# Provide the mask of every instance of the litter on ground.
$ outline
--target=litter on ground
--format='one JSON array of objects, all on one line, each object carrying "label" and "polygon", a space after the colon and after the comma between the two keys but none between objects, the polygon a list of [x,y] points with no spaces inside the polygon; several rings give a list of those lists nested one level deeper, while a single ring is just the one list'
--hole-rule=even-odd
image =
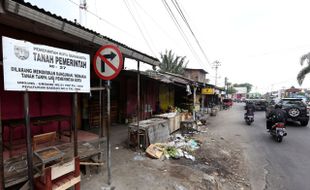
[{"label": "litter on ground", "polygon": [[151,144],[146,150],[147,155],[148,155],[152,158],[160,159],[163,155],[165,159],[171,159],[169,158],[178,159],[184,157],[184,158],[189,159],[193,161],[195,161],[195,157],[192,155],[190,153],[200,148],[200,143],[196,140],[191,138],[185,137],[180,134],[176,134],[176,135],[170,137],[169,142],[165,143],[161,143]]}]

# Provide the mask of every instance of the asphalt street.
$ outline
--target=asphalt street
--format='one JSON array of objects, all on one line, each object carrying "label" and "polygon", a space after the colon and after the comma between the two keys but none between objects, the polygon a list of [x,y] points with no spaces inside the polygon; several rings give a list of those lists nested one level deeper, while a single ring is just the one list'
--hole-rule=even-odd
[{"label": "asphalt street", "polygon": [[261,111],[255,112],[255,121],[249,127],[244,121],[243,116],[245,112],[243,103],[235,103],[232,109],[220,111],[216,117],[210,117],[209,127],[211,132],[219,135],[230,142],[243,149],[249,170],[249,176],[252,187],[255,190],[267,189],[274,190],[280,189],[295,190],[310,190],[310,124],[305,128],[293,123],[288,124],[287,129],[288,135],[284,138],[282,143],[277,142],[267,133],[266,126],[265,112]]}]

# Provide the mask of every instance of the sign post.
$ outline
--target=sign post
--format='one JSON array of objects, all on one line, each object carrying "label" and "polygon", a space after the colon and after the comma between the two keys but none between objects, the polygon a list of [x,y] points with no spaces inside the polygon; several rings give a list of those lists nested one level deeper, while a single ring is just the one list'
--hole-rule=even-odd
[{"label": "sign post", "polygon": [[28,42],[14,39],[6,37],[2,37],[3,49],[3,64],[4,86],[4,90],[9,91],[48,92],[65,92],[90,93],[90,70],[89,55],[83,53],[42,45],[35,44]]},{"label": "sign post", "polygon": [[27,156],[28,175],[29,186],[31,190],[35,189],[34,188],[33,173],[33,153],[32,148],[31,129],[30,124],[29,105],[29,95],[27,91],[25,92],[24,93],[24,115],[25,119],[26,135]]},{"label": "sign post", "polygon": [[110,107],[111,109],[110,100],[110,93],[111,83],[109,79],[107,82],[107,121],[108,119],[107,124],[106,130],[107,136],[107,159],[108,177],[108,185],[111,185],[111,150],[110,139],[110,135],[111,117],[111,112]]},{"label": "sign post", "polygon": [[[96,53],[94,57],[93,62],[94,69],[99,78],[108,82],[106,83],[107,89],[107,123],[106,129],[107,141],[107,153],[106,157],[107,161],[107,165],[108,171],[107,170],[108,178],[107,182],[109,186],[111,183],[111,156],[110,135],[110,127],[111,123],[110,108],[110,96],[111,82],[110,80],[114,79],[119,74],[123,67],[123,59],[122,55],[120,51],[116,46],[112,45],[105,45],[100,48]],[[102,107],[102,105],[99,106]],[[101,124],[102,126],[102,121]],[[101,131],[103,130],[102,128]]]},{"label": "sign post", "polygon": [[3,132],[2,134],[3,129],[1,115],[1,96],[0,99],[0,189],[5,189],[4,180],[4,170],[3,155]]},{"label": "sign post", "polygon": [[74,92],[74,134],[74,154],[78,155],[77,146],[77,93],[90,93],[90,70],[89,55],[82,53],[48,46],[35,44],[28,42],[14,39],[6,37],[2,37],[3,49],[3,64],[4,86],[4,90],[9,91],[19,91],[24,92],[24,113],[26,132],[27,157],[29,188],[34,190],[32,157],[33,157],[30,121],[29,108],[29,92]]}]

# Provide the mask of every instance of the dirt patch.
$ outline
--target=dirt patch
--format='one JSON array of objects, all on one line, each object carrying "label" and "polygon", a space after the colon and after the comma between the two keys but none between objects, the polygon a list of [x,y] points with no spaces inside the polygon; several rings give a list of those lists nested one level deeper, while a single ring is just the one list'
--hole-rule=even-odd
[{"label": "dirt patch", "polygon": [[[149,158],[143,154],[139,154],[125,147],[121,147],[116,150],[113,148],[112,169],[112,186],[116,189],[130,189],[170,190],[214,190],[229,189],[236,190],[245,189],[250,189],[249,181],[247,178],[246,168],[242,151],[238,146],[218,136],[206,132],[194,135],[194,139],[198,140],[202,144],[199,149],[190,153],[195,157],[195,161],[183,158],[179,159],[159,160]],[[105,189],[103,179],[107,177],[100,175],[93,175],[90,177],[84,176],[84,179],[88,179],[83,181],[82,189],[98,189],[102,190]]]}]

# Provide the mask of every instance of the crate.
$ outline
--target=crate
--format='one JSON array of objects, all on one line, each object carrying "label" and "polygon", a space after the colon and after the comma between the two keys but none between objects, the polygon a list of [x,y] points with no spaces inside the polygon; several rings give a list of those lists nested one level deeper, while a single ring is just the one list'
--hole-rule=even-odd
[{"label": "crate", "polygon": [[[153,119],[144,120],[139,122],[139,134],[138,131],[138,127],[137,123],[133,123],[129,125],[128,132],[128,137],[129,145],[135,147],[139,146],[138,145],[138,144],[142,145],[142,148],[145,149],[151,144],[164,142],[168,140],[169,136],[169,125],[167,120],[166,119],[158,118],[151,118]],[[139,136],[139,143],[138,140],[138,134]]]},{"label": "crate", "polygon": [[160,118],[168,120],[169,130],[169,132],[170,134],[176,131],[180,128],[180,124],[181,116],[180,114],[176,112],[171,112],[173,113],[169,113],[157,115],[153,116],[156,118]]}]

